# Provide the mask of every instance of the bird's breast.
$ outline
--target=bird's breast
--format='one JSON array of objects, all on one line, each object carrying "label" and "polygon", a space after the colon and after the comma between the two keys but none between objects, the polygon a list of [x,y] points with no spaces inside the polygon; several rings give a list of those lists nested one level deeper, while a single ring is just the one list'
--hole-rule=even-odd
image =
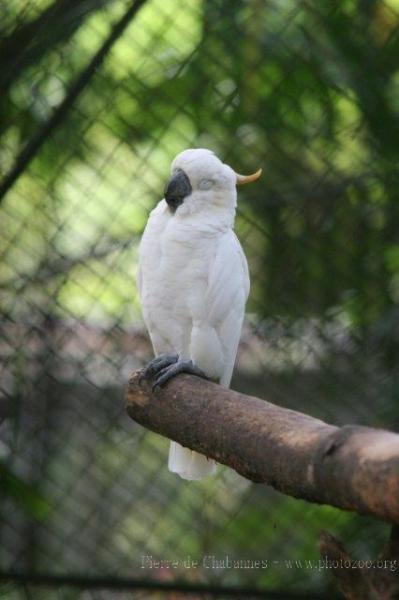
[{"label": "bird's breast", "polygon": [[216,253],[217,243],[217,236],[201,231],[183,224],[179,225],[171,219],[161,231],[148,232],[143,239],[140,261],[143,279],[142,304],[145,311],[151,314],[155,320],[160,311],[174,321],[200,319],[206,309],[203,302],[209,278],[209,272]]}]

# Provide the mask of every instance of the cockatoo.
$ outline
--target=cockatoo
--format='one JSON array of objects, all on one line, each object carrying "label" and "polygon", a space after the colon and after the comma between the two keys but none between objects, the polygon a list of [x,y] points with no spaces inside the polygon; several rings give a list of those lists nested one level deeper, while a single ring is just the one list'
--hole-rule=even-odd
[{"label": "cockatoo", "polygon": [[[249,176],[240,175],[208,149],[187,149],[176,156],[171,165],[171,176],[165,187],[164,197],[150,214],[139,248],[139,264],[137,281],[143,317],[151,339],[155,357],[142,372],[141,376],[154,378],[154,387],[161,386],[179,373],[189,373],[210,379],[228,387],[232,376],[250,284],[247,262],[240,244],[233,230],[237,202],[236,185],[249,183],[258,179],[261,169]],[[198,480],[217,471],[215,461],[171,441],[168,464],[169,470],[188,480]]]}]

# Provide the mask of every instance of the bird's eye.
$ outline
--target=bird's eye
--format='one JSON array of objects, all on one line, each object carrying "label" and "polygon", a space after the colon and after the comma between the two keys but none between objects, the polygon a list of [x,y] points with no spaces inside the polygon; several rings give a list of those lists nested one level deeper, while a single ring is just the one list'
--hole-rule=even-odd
[{"label": "bird's eye", "polygon": [[212,188],[214,182],[210,179],[204,179],[200,181],[199,185],[199,189],[202,190],[208,190]]}]

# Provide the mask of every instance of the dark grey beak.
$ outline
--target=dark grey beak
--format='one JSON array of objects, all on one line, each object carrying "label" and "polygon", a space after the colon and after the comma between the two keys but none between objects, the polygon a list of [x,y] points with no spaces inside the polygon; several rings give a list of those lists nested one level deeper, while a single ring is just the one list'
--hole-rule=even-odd
[{"label": "dark grey beak", "polygon": [[183,202],[185,197],[192,193],[192,187],[189,178],[183,170],[179,169],[171,177],[166,185],[164,195],[166,201],[173,213]]}]

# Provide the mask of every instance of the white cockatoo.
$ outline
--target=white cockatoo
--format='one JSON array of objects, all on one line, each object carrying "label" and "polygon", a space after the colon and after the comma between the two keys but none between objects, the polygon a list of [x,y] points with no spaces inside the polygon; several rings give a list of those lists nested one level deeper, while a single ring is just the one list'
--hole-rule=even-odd
[{"label": "white cockatoo", "polygon": [[[154,386],[163,386],[171,377],[183,372],[202,376],[228,387],[232,376],[250,284],[246,258],[233,230],[236,208],[236,185],[255,181],[261,175],[261,169],[249,176],[241,176],[217,158],[214,153],[206,149],[188,149],[177,155],[171,166],[171,176],[165,187],[165,196],[151,213],[139,247],[138,287],[144,320],[149,332],[155,357],[142,372],[142,377],[154,377]],[[184,479],[197,480],[216,471],[216,462],[196,452],[171,441],[168,467]]]}]

